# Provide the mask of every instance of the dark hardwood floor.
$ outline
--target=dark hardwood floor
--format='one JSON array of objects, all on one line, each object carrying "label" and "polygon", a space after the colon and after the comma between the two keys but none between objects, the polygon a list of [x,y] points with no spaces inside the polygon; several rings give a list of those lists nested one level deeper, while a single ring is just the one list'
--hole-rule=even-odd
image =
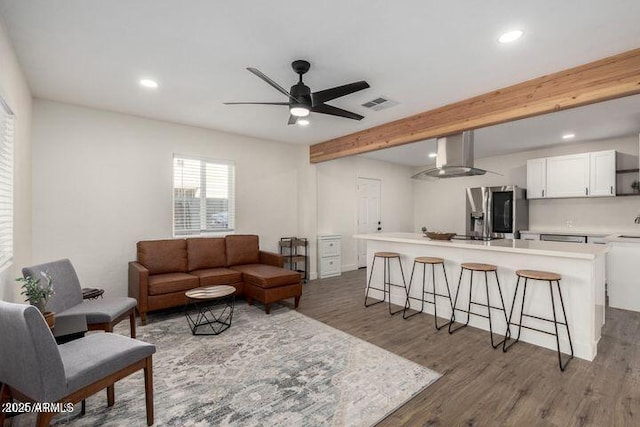
[{"label": "dark hardwood floor", "polygon": [[341,277],[311,281],[305,285],[299,309],[302,313],[443,374],[440,379],[383,420],[379,426],[494,426],[499,425],[526,426],[537,425],[560,426],[640,426],[640,313],[607,308],[606,323],[598,348],[598,357],[592,362],[573,358],[564,374],[558,369],[556,352],[520,342],[505,353],[490,346],[488,332],[469,327],[450,336],[445,328],[437,333],[433,327],[433,316],[421,314],[404,321],[400,315],[389,316],[386,303],[364,308],[365,271],[345,272]]}]

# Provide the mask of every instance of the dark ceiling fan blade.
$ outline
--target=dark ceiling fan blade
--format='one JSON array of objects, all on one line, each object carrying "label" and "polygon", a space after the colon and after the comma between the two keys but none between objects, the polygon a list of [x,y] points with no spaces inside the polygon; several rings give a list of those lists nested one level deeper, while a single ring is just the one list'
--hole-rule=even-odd
[{"label": "dark ceiling fan blade", "polygon": [[312,107],[311,111],[319,113],[331,115],[348,118],[356,120],[360,120],[364,118],[364,116],[345,110],[332,106],[325,104],[321,104]]},{"label": "dark ceiling fan blade", "polygon": [[331,100],[356,92],[370,87],[366,81],[360,81],[328,89],[316,92],[312,94],[313,105],[318,105]]},{"label": "dark ceiling fan blade", "polygon": [[289,116],[288,125],[295,125],[297,123],[298,117],[293,115],[291,115]]},{"label": "dark ceiling fan blade", "polygon": [[295,98],[285,89],[274,81],[259,70],[251,67],[247,67],[248,72],[249,71],[263,80],[280,92],[285,95],[296,100],[297,102],[301,102]]},{"label": "dark ceiling fan blade", "polygon": [[227,105],[278,105],[289,106],[289,103],[285,102],[225,102],[222,104]]}]

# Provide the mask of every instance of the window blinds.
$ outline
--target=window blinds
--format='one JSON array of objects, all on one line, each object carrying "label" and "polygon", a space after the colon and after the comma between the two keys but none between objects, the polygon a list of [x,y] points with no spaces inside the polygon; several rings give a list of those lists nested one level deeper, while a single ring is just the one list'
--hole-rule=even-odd
[{"label": "window blinds", "polygon": [[178,155],[174,155],[173,162],[173,174],[174,178],[173,187],[174,211],[174,235],[196,235],[211,232],[222,232],[233,231],[235,223],[235,206],[234,193],[235,165],[233,161],[216,160]]},{"label": "window blinds", "polygon": [[13,123],[13,114],[11,110],[4,100],[0,97],[0,269],[10,264],[13,258],[13,140],[14,136]]}]

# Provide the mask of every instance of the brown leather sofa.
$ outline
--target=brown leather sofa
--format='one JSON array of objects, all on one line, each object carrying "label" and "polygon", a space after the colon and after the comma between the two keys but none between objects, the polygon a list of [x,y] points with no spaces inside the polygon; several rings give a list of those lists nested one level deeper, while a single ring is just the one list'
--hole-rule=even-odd
[{"label": "brown leather sofa", "polygon": [[147,312],[186,304],[185,291],[199,286],[230,285],[235,287],[237,296],[244,295],[251,306],[254,300],[264,303],[266,313],[270,314],[270,303],[293,297],[297,309],[302,291],[301,278],[300,273],[282,268],[284,258],[277,254],[259,250],[259,238],[255,235],[230,235],[222,238],[197,238],[143,241],[137,242],[137,261],[129,262],[129,295],[138,300],[138,310],[143,324],[145,324]]}]

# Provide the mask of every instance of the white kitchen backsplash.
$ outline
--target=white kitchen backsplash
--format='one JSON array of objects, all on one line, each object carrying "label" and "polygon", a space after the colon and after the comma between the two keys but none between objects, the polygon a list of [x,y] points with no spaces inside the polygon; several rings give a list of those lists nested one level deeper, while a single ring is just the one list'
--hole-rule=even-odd
[{"label": "white kitchen backsplash", "polygon": [[529,200],[529,215],[530,223],[529,230],[543,230],[548,229],[555,230],[568,229],[601,231],[631,231],[640,232],[640,226],[633,221],[640,211],[640,196],[629,196],[625,197],[610,197],[589,199],[585,198],[533,200]]}]

